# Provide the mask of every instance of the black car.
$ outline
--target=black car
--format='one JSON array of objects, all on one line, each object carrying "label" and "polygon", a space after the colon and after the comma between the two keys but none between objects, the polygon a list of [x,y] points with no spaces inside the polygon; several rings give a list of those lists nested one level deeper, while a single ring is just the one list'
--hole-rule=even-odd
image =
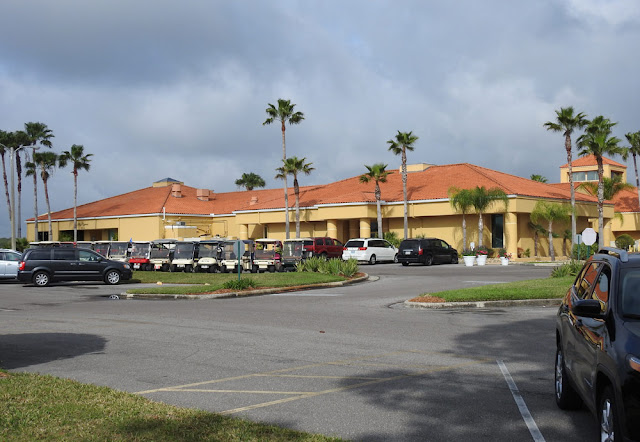
[{"label": "black car", "polygon": [[446,241],[435,238],[421,238],[417,239],[406,239],[401,242],[398,253],[398,260],[404,267],[412,263],[419,263],[423,265],[430,265],[434,263],[458,263],[458,254],[457,250],[451,247]]},{"label": "black car", "polygon": [[92,250],[72,247],[56,247],[54,248],[35,248],[26,250],[23,255],[18,267],[18,280],[24,282],[31,282],[37,286],[44,287],[55,281],[88,281],[101,280],[108,284],[117,284],[122,280],[127,280],[131,278],[132,272],[128,263],[110,260]]},{"label": "black car", "polygon": [[622,249],[604,248],[587,261],[563,300],[557,314],[556,327],[555,394],[557,405],[562,409],[579,408],[583,403],[597,416],[601,431],[601,440],[640,440],[640,254],[629,254]]}]

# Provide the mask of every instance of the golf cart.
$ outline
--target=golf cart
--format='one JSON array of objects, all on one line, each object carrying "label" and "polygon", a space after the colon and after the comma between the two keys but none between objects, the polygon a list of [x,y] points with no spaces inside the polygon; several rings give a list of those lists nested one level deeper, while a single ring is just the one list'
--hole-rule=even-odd
[{"label": "golf cart", "polygon": [[107,257],[112,260],[123,262],[127,262],[129,258],[129,242],[123,242],[111,241]]},{"label": "golf cart", "polygon": [[254,256],[253,267],[256,268],[258,272],[263,272],[268,271],[272,273],[277,271],[280,272],[284,269],[282,262],[282,241],[274,239],[263,238],[255,240],[255,252]]},{"label": "golf cart", "polygon": [[[238,257],[235,253],[234,248],[235,240],[226,240],[221,243],[222,249],[220,263],[220,270],[222,273],[233,272],[237,272],[238,261]],[[242,240],[245,250],[240,260],[241,263],[240,272],[245,271],[249,271],[253,273],[257,272],[257,267],[254,267],[253,263],[254,253],[254,245],[252,240]]]},{"label": "golf cart", "polygon": [[199,241],[192,240],[188,241],[177,241],[175,244],[174,255],[171,264],[171,271],[175,271],[194,272],[198,261]]},{"label": "golf cart", "polygon": [[150,259],[149,261],[154,270],[169,271],[173,256],[176,240],[174,239],[162,239],[158,240],[151,241]]},{"label": "golf cart", "polygon": [[282,264],[285,271],[295,271],[298,263],[303,262],[314,253],[307,250],[307,247],[313,246],[313,239],[309,238],[298,238],[296,239],[288,239],[284,241],[282,256]]},{"label": "golf cart", "polygon": [[153,270],[153,266],[150,262],[151,242],[146,241],[144,242],[133,242],[132,244],[130,257],[129,262],[134,270],[139,270],[148,271]]},{"label": "golf cart", "polygon": [[216,239],[214,240],[204,240],[200,242],[199,249],[199,259],[196,266],[196,272],[205,272],[214,273],[220,270],[220,264],[222,249],[222,244],[224,240],[220,239]]}]

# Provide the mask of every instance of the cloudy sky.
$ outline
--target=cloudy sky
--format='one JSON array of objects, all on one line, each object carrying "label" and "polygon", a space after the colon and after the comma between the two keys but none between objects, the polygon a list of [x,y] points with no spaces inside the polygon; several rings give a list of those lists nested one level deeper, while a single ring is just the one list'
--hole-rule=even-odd
[{"label": "cloudy sky", "polygon": [[[55,134],[53,151],[60,152],[80,143],[93,155],[90,171],[79,174],[79,204],[150,186],[156,180],[170,176],[190,186],[223,191],[237,190],[234,182],[244,171],[260,174],[270,187],[280,187],[273,170],[281,164],[281,135],[278,125],[263,126],[267,104],[289,98],[306,117],[300,125],[287,127],[287,155],[307,158],[317,170],[300,180],[302,185],[324,183],[362,174],[365,164],[383,162],[398,168],[401,160],[388,152],[386,142],[398,131],[412,131],[420,137],[407,161],[440,164],[467,162],[525,177],[535,173],[559,182],[559,166],[567,162],[561,135],[547,132],[541,125],[555,117],[554,110],[571,105],[590,116],[603,115],[618,123],[614,135],[640,130],[640,60],[637,55],[640,38],[640,3],[636,0],[462,0],[452,1],[364,0],[272,1],[156,0],[2,0],[2,37],[0,41],[0,130],[15,131],[31,121],[44,122]],[[56,170],[50,182],[52,211],[73,206],[73,180],[69,170]],[[24,182],[22,218],[33,217],[32,183]],[[10,236],[5,196],[0,204],[0,236]],[[39,196],[39,209],[45,212],[44,197]]]}]

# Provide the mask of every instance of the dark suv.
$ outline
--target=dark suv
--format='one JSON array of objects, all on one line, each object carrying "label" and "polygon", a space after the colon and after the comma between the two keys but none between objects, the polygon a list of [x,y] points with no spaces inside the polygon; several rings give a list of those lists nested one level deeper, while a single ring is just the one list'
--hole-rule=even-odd
[{"label": "dark suv", "polygon": [[55,247],[53,248],[39,248],[29,249],[25,251],[19,264],[17,277],[19,281],[30,282],[37,286],[44,287],[55,281],[86,281],[101,280],[108,284],[117,284],[122,280],[127,280],[131,278],[132,272],[128,263],[110,260],[92,250],[72,247]]},{"label": "dark suv", "polygon": [[601,440],[640,440],[640,254],[629,254],[622,249],[604,248],[587,261],[563,300],[557,314],[556,327],[555,394],[557,405],[563,409],[579,408],[583,402],[597,417],[601,431]]},{"label": "dark suv", "polygon": [[418,263],[429,266],[434,263],[458,263],[458,252],[443,240],[435,238],[421,238],[419,239],[406,239],[401,242],[398,253],[398,260],[403,266],[407,266],[411,263]]}]

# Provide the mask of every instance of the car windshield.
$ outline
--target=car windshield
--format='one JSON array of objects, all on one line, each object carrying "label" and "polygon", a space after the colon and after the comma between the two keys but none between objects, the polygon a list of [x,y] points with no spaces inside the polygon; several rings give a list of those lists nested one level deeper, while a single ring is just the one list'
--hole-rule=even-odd
[{"label": "car windshield", "polygon": [[133,258],[147,258],[149,257],[150,245],[147,243],[134,243],[132,247],[131,256]]},{"label": "car windshield", "polygon": [[621,295],[622,305],[622,312],[624,316],[628,316],[640,318],[640,268],[629,268],[622,271]]},{"label": "car windshield", "polygon": [[280,242],[275,243],[257,242],[255,249],[255,259],[273,259],[281,247]]},{"label": "car windshield", "polygon": [[195,244],[191,243],[177,243],[175,248],[174,255],[174,259],[189,259],[193,258],[195,248]]},{"label": "car windshield", "polygon": [[199,249],[199,257],[216,257],[219,244],[215,243],[201,243]]},{"label": "car windshield", "polygon": [[124,242],[119,242],[117,243],[111,243],[111,246],[109,250],[109,256],[112,257],[118,256],[123,257],[121,256],[126,256],[127,251],[128,243]]},{"label": "car windshield", "polygon": [[360,240],[349,240],[345,245],[346,248],[359,248],[364,246],[364,241]]}]

